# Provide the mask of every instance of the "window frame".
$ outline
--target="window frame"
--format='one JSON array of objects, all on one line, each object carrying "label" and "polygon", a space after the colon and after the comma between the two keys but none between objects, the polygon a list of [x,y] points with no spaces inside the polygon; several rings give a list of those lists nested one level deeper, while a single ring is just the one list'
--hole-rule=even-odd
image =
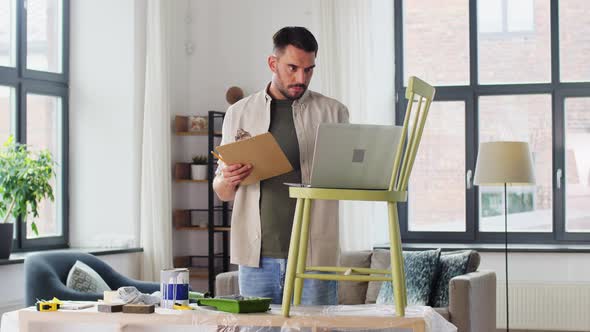
[{"label": "window frame", "polygon": [[[469,73],[470,80],[469,85],[453,86],[436,86],[436,93],[434,101],[465,101],[465,116],[466,129],[465,138],[465,173],[470,170],[474,175],[479,138],[478,117],[479,97],[525,94],[547,94],[551,96],[552,120],[552,139],[553,145],[552,160],[552,177],[555,182],[555,175],[558,169],[562,170],[562,186],[558,189],[554,182],[553,189],[553,209],[552,232],[509,232],[508,242],[512,243],[532,244],[537,243],[549,244],[572,243],[590,243],[590,232],[571,233],[565,232],[565,155],[564,146],[565,128],[564,109],[565,97],[590,97],[590,82],[560,82],[559,35],[559,7],[558,0],[550,0],[551,77],[551,81],[546,83],[500,84],[478,84],[478,63],[477,0],[469,0]],[[464,232],[432,232],[409,231],[407,203],[399,203],[401,239],[407,243],[431,242],[436,243],[504,243],[504,232],[479,232],[479,186],[473,186],[466,189],[466,223]],[[403,6],[404,0],[394,0],[395,93],[396,124],[401,125],[407,104],[405,98],[406,82],[404,82]]]},{"label": "window frame", "polygon": [[62,15],[63,19],[62,34],[62,73],[55,73],[30,70],[26,68],[27,39],[26,34],[26,0],[16,0],[16,58],[14,67],[6,67],[0,66],[0,85],[14,88],[15,94],[15,108],[12,113],[16,126],[14,135],[17,142],[26,144],[27,112],[26,98],[28,93],[61,97],[61,134],[61,141],[62,159],[56,161],[62,166],[61,183],[62,188],[61,192],[54,192],[55,196],[60,196],[62,204],[61,235],[30,239],[26,238],[26,226],[23,222],[22,217],[17,218],[15,226],[15,237],[13,241],[13,252],[67,248],[69,241],[69,108],[69,27],[70,17],[69,12],[70,4],[69,0],[62,0]]}]

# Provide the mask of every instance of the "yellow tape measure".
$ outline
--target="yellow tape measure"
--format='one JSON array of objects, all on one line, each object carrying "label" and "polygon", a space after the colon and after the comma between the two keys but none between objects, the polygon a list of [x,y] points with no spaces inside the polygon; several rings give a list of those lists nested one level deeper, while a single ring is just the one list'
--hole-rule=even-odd
[{"label": "yellow tape measure", "polygon": [[182,304],[176,303],[173,305],[173,309],[178,310],[194,310],[190,306]]},{"label": "yellow tape measure", "polygon": [[52,311],[56,311],[60,308],[60,304],[55,302],[52,302],[47,301],[43,302],[38,302],[36,303],[36,307],[37,311],[48,312]]}]

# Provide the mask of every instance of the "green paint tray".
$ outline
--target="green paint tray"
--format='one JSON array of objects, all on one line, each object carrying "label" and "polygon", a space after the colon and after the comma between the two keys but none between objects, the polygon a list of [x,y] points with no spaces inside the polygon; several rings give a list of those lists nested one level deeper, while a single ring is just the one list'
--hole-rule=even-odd
[{"label": "green paint tray", "polygon": [[217,310],[232,313],[255,313],[268,311],[272,298],[255,297],[227,296],[229,297],[207,298],[200,298],[196,300],[197,304],[201,306],[206,306],[215,307]]}]

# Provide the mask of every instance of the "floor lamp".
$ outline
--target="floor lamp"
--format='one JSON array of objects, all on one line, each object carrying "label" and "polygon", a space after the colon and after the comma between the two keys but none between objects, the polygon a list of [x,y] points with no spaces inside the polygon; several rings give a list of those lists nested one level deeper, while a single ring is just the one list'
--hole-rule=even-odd
[{"label": "floor lamp", "polygon": [[530,150],[527,142],[514,142],[501,141],[497,142],[480,143],[474,179],[474,184],[481,186],[504,186],[504,207],[505,257],[506,297],[506,330],[509,331],[508,273],[508,239],[507,220],[508,208],[507,185],[515,185],[519,186],[528,185],[534,185],[535,179]]}]

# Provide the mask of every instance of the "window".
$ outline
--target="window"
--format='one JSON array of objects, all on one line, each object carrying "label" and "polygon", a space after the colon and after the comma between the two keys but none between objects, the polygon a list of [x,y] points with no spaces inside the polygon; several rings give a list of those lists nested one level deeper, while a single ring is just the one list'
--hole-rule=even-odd
[{"label": "window", "polygon": [[[426,6],[423,1],[405,1],[403,9],[404,13],[404,48],[404,82],[408,80],[409,76],[417,76],[436,85],[463,85],[469,83],[469,41],[468,0],[447,0],[443,6],[433,0],[430,5]],[[449,67],[439,65],[443,61],[450,63]],[[444,16],[446,20],[440,20]]]},{"label": "window", "polygon": [[534,32],[535,28],[535,13],[534,0],[487,0],[478,2],[477,14],[479,32],[483,34],[490,34],[528,32]]},{"label": "window", "polygon": [[0,66],[10,67],[14,67],[16,59],[16,0],[2,0],[0,3]]},{"label": "window", "polygon": [[565,168],[566,178],[565,182],[566,194],[566,232],[590,232],[590,129],[590,98],[567,98],[565,101],[565,136]]},{"label": "window", "polygon": [[49,72],[62,73],[63,33],[63,14],[62,1],[58,0],[27,0],[26,21],[27,40],[26,45],[26,65],[27,69]]},{"label": "window", "polygon": [[590,49],[590,38],[588,38],[588,31],[590,24],[590,9],[586,0],[559,0],[559,45],[560,69],[561,81],[566,82],[586,82],[590,81],[590,62],[588,61],[588,49]]},{"label": "window", "polygon": [[14,116],[16,109],[14,88],[9,86],[0,86],[0,141],[5,142],[8,137],[16,131],[14,120]]},{"label": "window", "polygon": [[[61,160],[63,142],[60,133],[64,130],[61,128],[62,118],[62,98],[56,96],[27,93],[26,100],[27,118],[26,131],[27,143],[34,149],[45,149],[50,151],[53,157],[57,160]],[[54,201],[44,200],[39,204],[39,218],[42,222],[38,226],[39,233],[43,236],[58,236],[62,235],[61,217],[63,204],[61,204],[61,197],[57,195]],[[63,174],[61,165],[59,162],[56,166],[56,175],[51,184],[56,192],[63,190],[60,186]],[[31,238],[35,236],[32,232],[31,227],[27,227],[27,238]]]},{"label": "window", "polygon": [[[465,163],[465,124],[464,117],[466,105],[462,102],[445,102],[432,102],[419,151],[418,151],[409,184],[412,189],[409,192],[409,230],[414,231],[465,231],[465,187],[462,180],[464,176],[463,171]],[[452,200],[446,200],[450,196],[457,198]],[[441,144],[445,146],[445,149],[440,149]]]},{"label": "window", "polygon": [[[504,242],[504,207],[508,212],[509,241],[525,243],[573,243],[590,241],[590,103],[590,65],[586,59],[590,24],[590,2],[581,0],[452,0],[443,5],[433,0],[395,0],[396,123],[402,124],[407,101],[403,98],[408,77],[413,75],[423,78],[437,88],[409,184],[407,204],[400,204],[400,228],[405,242]],[[473,186],[473,179],[479,143],[499,140],[528,141],[531,150],[536,178],[536,186],[509,187],[506,199],[503,187]]]},{"label": "window", "polygon": [[[536,182],[534,194],[530,187],[519,187],[511,186],[508,190],[508,214],[514,213],[508,219],[510,231],[531,232],[552,232],[552,133],[551,121],[551,96],[544,94],[532,95],[481,96],[479,100],[479,142],[498,141],[528,141],[532,153]],[[486,205],[495,201],[494,197],[500,192],[503,200],[503,188],[479,186],[480,202],[480,230],[488,232],[504,232],[503,203],[500,218],[484,217],[482,212],[494,210],[493,205]],[[524,207],[529,205],[536,201],[536,207],[527,211]],[[488,201],[483,200],[487,197]]]},{"label": "window", "polygon": [[17,141],[26,144],[32,151],[46,149],[50,151],[57,165],[55,169],[56,176],[52,181],[55,201],[41,201],[39,207],[39,216],[36,220],[39,232],[38,236],[33,233],[29,224],[21,221],[30,221],[33,216],[22,216],[15,224],[15,237],[13,247],[15,251],[33,249],[66,247],[68,234],[67,202],[68,128],[67,116],[68,94],[68,63],[67,48],[69,0],[0,0],[0,140],[5,141],[9,135],[14,135]]},{"label": "window", "polygon": [[477,39],[479,84],[525,83],[551,82],[550,4],[550,0],[477,0],[478,11],[477,20],[478,30]]}]

